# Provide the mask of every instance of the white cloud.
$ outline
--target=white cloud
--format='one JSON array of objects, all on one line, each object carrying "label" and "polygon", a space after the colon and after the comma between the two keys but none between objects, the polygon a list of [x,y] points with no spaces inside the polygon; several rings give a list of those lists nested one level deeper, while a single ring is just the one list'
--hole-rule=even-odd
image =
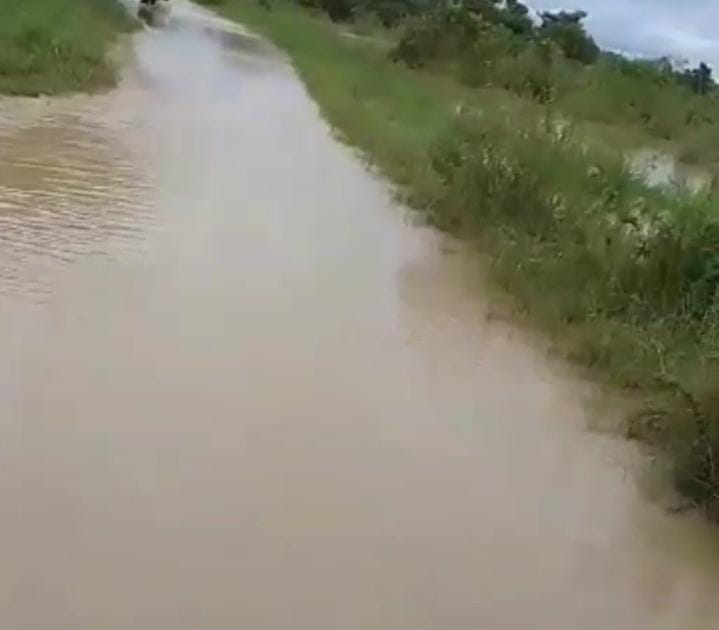
[{"label": "white cloud", "polygon": [[571,9],[584,9],[590,14],[586,26],[603,47],[615,50],[621,50],[644,56],[660,56],[667,55],[677,58],[684,58],[694,63],[702,60],[707,61],[719,68],[719,38],[715,28],[719,21],[719,1],[710,0],[529,0],[529,4],[538,10]]}]

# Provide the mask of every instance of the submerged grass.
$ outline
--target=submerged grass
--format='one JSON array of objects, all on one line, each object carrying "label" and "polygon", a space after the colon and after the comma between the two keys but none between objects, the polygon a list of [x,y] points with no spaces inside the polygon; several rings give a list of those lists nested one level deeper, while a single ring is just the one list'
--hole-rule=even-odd
[{"label": "submerged grass", "polygon": [[330,22],[294,5],[279,3],[269,10],[246,0],[212,0],[227,15],[264,34],[289,53],[327,118],[377,165],[408,190],[411,202],[443,229],[474,239],[489,256],[492,277],[515,297],[518,310],[543,329],[568,358],[591,371],[594,376],[632,394],[641,405],[626,423],[626,435],[653,444],[669,455],[676,488],[695,505],[719,520],[719,265],[719,201],[709,192],[694,196],[676,189],[653,190],[629,172],[622,154],[602,143],[588,143],[547,108],[503,108],[500,104],[458,113],[455,88],[426,72],[412,71],[392,63],[384,52],[360,39],[344,37]]},{"label": "submerged grass", "polygon": [[131,30],[133,23],[128,13],[117,0],[2,0],[0,23],[0,93],[23,95],[48,94],[95,88],[112,84],[115,70],[108,58],[108,46],[120,32]]}]

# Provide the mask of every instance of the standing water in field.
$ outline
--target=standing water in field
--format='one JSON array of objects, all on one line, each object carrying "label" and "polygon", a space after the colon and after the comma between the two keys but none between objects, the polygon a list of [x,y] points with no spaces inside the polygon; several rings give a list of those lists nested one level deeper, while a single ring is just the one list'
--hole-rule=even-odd
[{"label": "standing water in field", "polygon": [[628,154],[627,161],[630,171],[642,178],[651,186],[660,187],[670,186],[685,190],[693,194],[698,194],[709,190],[714,182],[710,172],[699,167],[692,167],[679,163],[674,156],[669,153],[650,149],[642,149]]},{"label": "standing water in field", "polygon": [[509,327],[487,321],[476,261],[426,229],[413,228],[383,182],[371,177],[351,152],[337,144],[287,63],[260,41],[187,5],[177,5],[167,28],[138,34],[119,89],[100,97],[0,104],[0,422],[0,627],[9,630],[529,630],[711,630],[719,618],[719,545],[714,531],[698,522],[665,516],[635,489],[631,445],[587,432],[577,384],[559,375]]}]

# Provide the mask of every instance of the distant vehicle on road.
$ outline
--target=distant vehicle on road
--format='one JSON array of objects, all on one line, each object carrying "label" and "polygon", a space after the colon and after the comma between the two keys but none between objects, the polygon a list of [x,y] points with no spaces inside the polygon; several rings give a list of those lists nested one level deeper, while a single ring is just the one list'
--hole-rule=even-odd
[{"label": "distant vehicle on road", "polygon": [[169,13],[171,0],[139,0],[138,17],[151,26],[155,26],[159,25],[165,20]]}]

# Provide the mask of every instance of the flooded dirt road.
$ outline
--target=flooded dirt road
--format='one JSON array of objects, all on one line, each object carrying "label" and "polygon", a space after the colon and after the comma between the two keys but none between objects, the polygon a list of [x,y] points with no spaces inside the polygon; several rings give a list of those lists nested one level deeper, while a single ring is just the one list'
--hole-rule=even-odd
[{"label": "flooded dirt road", "polygon": [[227,32],[189,7],[180,6],[169,28],[137,35],[121,87],[107,95],[49,102],[3,102],[0,109],[0,620],[2,630],[691,630],[714,629],[719,621],[719,550],[710,531],[699,523],[665,517],[635,491],[628,444],[588,433],[577,386],[558,374],[510,328],[486,321],[477,263],[428,230],[412,227],[405,212],[393,205],[387,188],[336,142],[286,63],[256,39]]}]

